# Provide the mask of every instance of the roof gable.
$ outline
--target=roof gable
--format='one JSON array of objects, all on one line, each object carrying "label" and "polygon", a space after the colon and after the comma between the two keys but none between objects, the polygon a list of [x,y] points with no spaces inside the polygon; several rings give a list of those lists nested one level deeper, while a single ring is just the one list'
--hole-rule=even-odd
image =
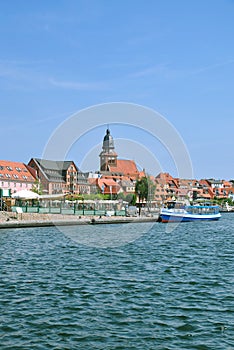
[{"label": "roof gable", "polygon": [[77,172],[78,170],[78,169],[73,161],[56,161],[43,159],[35,158],[36,162],[45,170],[46,170],[65,171],[69,168],[70,165],[74,165],[76,169]]}]

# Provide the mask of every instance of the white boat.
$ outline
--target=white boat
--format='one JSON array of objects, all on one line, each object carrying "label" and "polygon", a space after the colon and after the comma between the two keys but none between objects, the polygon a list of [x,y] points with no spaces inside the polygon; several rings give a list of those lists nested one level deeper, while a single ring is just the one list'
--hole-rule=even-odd
[{"label": "white boat", "polygon": [[186,205],[180,202],[176,202],[168,202],[167,208],[161,208],[159,219],[159,221],[166,223],[171,222],[182,222],[197,221],[218,220],[221,216],[219,210],[219,206],[215,205]]}]

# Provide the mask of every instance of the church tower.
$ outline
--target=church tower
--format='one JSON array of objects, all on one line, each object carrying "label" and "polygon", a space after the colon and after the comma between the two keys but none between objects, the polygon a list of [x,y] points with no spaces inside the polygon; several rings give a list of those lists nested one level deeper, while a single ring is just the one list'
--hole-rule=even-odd
[{"label": "church tower", "polygon": [[114,141],[112,136],[111,136],[109,128],[106,130],[106,134],[104,137],[103,142],[102,151],[99,156],[100,158],[100,171],[108,171],[109,169],[109,165],[113,167],[113,166],[117,166],[117,156],[118,156],[115,152]]}]

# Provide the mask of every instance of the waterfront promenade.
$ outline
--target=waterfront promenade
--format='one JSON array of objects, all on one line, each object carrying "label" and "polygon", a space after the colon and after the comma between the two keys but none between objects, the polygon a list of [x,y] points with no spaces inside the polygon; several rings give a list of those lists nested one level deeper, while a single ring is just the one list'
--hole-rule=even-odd
[{"label": "waterfront promenade", "polygon": [[86,216],[55,214],[24,213],[19,213],[19,214],[12,212],[0,212],[0,228],[9,228],[32,227],[57,226],[75,225],[96,224],[124,223],[128,223],[149,222],[156,222],[158,218],[158,214],[154,214],[154,216],[122,217],[124,216]]}]

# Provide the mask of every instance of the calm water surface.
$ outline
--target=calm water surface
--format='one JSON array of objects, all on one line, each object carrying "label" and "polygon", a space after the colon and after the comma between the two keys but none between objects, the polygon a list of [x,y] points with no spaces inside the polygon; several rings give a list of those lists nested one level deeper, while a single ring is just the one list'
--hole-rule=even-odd
[{"label": "calm water surface", "polygon": [[[114,248],[97,248],[78,243],[66,236],[55,228],[12,229],[0,231],[0,350],[29,349],[33,350],[56,349],[61,350],[72,349],[145,349],[160,350],[200,349],[229,350],[234,349],[234,301],[233,297],[234,267],[234,214],[224,214],[219,222],[189,223],[181,223],[172,233],[167,233],[165,224],[156,223],[149,231],[133,242]],[[111,225],[112,229],[108,234],[114,234],[116,238],[120,232],[127,232],[129,225]],[[106,230],[102,225],[90,226],[87,227],[91,235],[94,230]],[[78,226],[71,229],[81,234],[84,227]],[[135,230],[142,229],[142,224],[135,224]]]}]

